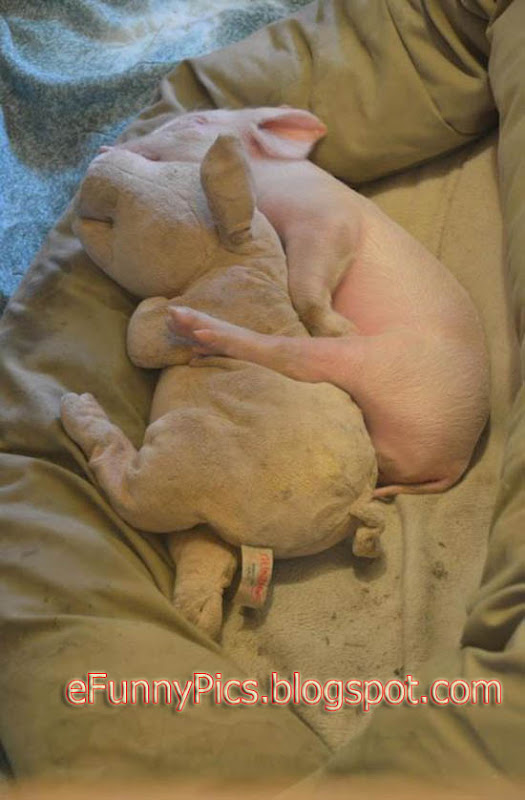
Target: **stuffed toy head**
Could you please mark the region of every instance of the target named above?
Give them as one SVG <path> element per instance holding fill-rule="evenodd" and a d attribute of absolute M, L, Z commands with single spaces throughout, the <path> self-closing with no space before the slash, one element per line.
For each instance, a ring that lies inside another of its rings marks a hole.
<path fill-rule="evenodd" d="M 66 394 L 62 401 L 62 421 L 67 432 L 82 449 L 111 504 L 126 522 L 141 530 L 169 534 L 168 545 L 176 563 L 175 605 L 193 622 L 216 637 L 222 621 L 222 592 L 231 583 L 239 552 L 243 551 L 242 603 L 257 606 L 263 602 L 273 559 L 319 553 L 354 532 L 354 553 L 374 557 L 383 523 L 371 500 L 377 477 L 376 458 L 359 409 L 345 392 L 329 384 L 300 382 L 265 367 L 218 356 L 194 361 L 190 344 L 171 335 L 168 320 L 170 306 L 185 306 L 258 331 L 290 337 L 308 336 L 291 303 L 287 289 L 286 259 L 274 229 L 256 207 L 250 172 L 237 139 L 220 135 L 200 165 L 149 161 L 138 154 L 115 149 L 94 160 L 78 196 L 75 229 L 96 264 L 128 291 L 142 298 L 128 325 L 128 354 L 138 366 L 162 368 L 142 448 L 137 451 L 91 395 Z"/>
<path fill-rule="evenodd" d="M 92 162 L 76 201 L 76 219 L 74 229 L 93 261 L 108 275 L 126 290 L 140 298 L 159 296 L 174 297 L 205 274 L 220 265 L 234 264 L 239 261 L 238 252 L 248 258 L 262 251 L 282 262 L 282 251 L 273 228 L 256 209 L 249 168 L 235 139 L 230 136 L 221 136 L 201 166 L 184 162 L 154 162 L 124 149 L 112 149 Z"/>

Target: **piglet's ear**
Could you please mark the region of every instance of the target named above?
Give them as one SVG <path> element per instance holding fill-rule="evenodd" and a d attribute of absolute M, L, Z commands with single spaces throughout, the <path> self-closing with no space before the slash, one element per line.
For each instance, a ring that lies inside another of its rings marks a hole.
<path fill-rule="evenodd" d="M 208 203 L 222 243 L 229 249 L 235 250 L 251 240 L 252 236 L 251 226 L 255 208 L 255 196 L 252 184 L 251 173 L 239 140 L 233 135 L 219 135 L 208 151 L 201 166 L 201 179 Z"/>
<path fill-rule="evenodd" d="M 281 107 L 271 116 L 267 117 L 252 127 L 250 132 L 256 143 L 267 156 L 282 159 L 303 159 L 307 157 L 316 142 L 327 134 L 327 128 L 316 116 L 305 110 L 293 109 Z"/>

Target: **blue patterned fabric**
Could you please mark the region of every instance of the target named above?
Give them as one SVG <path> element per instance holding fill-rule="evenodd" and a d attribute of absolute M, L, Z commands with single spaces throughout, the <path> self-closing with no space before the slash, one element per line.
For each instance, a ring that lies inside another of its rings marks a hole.
<path fill-rule="evenodd" d="M 298 10 L 307 0 L 99 0 L 0 0 L 0 78 L 1 82 L 0 169 L 0 291 L 5 298 L 15 289 L 45 236 L 68 203 L 84 171 L 101 144 L 111 142 L 150 99 L 160 77 L 183 58 L 194 57 L 243 38 L 265 24 Z"/>

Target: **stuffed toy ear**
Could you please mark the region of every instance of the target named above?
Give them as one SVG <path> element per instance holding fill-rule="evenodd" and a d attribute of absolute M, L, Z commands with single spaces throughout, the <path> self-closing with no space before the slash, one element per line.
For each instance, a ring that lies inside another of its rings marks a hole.
<path fill-rule="evenodd" d="M 305 110 L 282 108 L 275 109 L 273 115 L 262 120 L 251 128 L 250 133 L 253 139 L 267 156 L 282 159 L 303 159 L 307 157 L 316 142 L 326 134 L 327 128 L 316 116 Z"/>
<path fill-rule="evenodd" d="M 255 199 L 250 170 L 239 141 L 234 135 L 219 135 L 206 154 L 201 167 L 201 180 L 214 221 L 217 226 L 221 242 L 229 249 L 236 249 L 252 239 L 251 225 L 255 209 Z"/>

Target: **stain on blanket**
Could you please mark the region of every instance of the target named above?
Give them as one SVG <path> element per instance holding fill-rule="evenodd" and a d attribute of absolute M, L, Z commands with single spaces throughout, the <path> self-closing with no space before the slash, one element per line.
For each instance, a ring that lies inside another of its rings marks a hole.
<path fill-rule="evenodd" d="M 440 560 L 436 560 L 433 564 L 431 570 L 432 574 L 439 580 L 446 579 L 448 576 L 448 571 L 445 567 L 444 563 Z"/>

